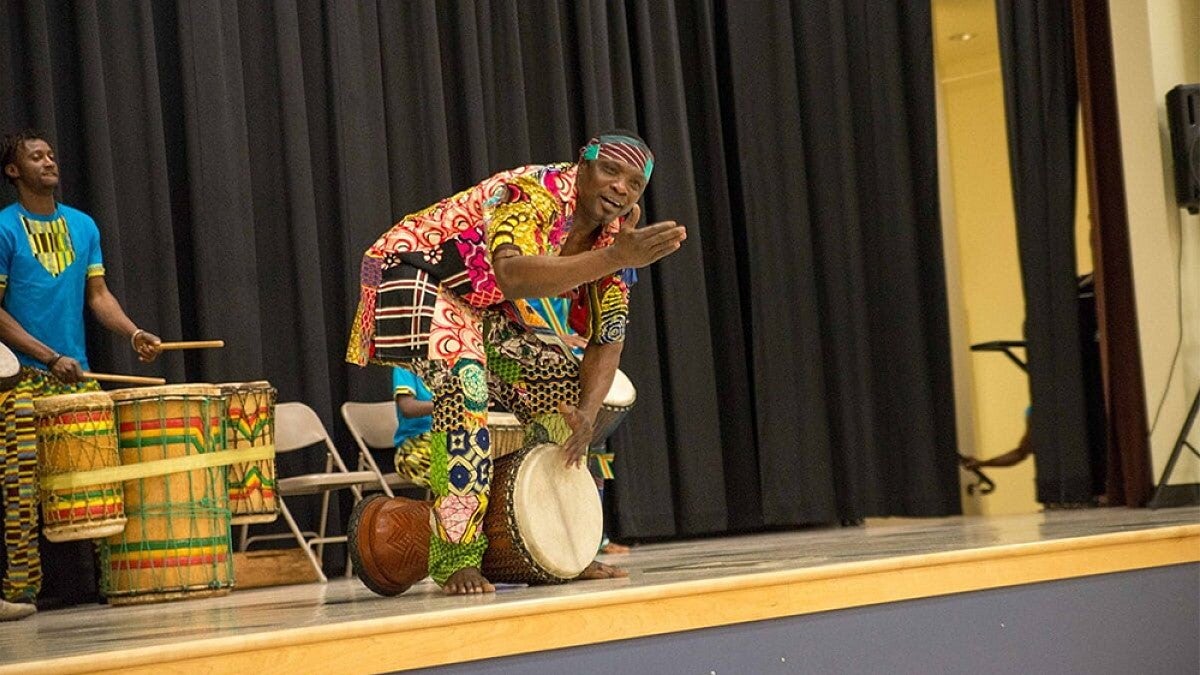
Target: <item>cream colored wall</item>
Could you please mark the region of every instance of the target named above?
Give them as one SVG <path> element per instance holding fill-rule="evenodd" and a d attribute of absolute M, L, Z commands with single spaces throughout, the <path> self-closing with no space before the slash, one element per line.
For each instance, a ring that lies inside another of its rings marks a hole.
<path fill-rule="evenodd" d="M 974 74 L 945 79 L 942 83 L 946 115 L 962 295 L 965 303 L 967 344 L 1004 339 L 1021 340 L 1024 311 L 1006 141 L 1003 97 L 997 55 L 996 68 Z M 1025 428 L 1025 410 L 1029 403 L 1028 380 L 1023 372 L 999 353 L 972 353 L 970 360 L 974 426 L 973 446 L 977 456 L 990 457 L 1015 448 Z M 1037 511 L 1033 462 L 1028 460 L 1014 467 L 984 470 L 997 483 L 997 489 L 988 496 L 964 496 L 964 510 L 969 513 L 1001 514 Z"/>
<path fill-rule="evenodd" d="M 1154 479 L 1158 480 L 1193 397 L 1200 386 L 1200 216 L 1190 215 L 1176 207 L 1173 190 L 1173 167 L 1164 104 L 1165 93 L 1177 84 L 1200 82 L 1200 0 L 1122 0 L 1110 3 L 1116 83 L 1138 323 L 1149 423 L 1157 422 L 1150 439 Z M 1200 482 L 1200 460 L 1185 450 L 1172 475 L 1171 484 Z M 1192 445 L 1200 448 L 1200 426 L 1190 436 Z"/>
<path fill-rule="evenodd" d="M 967 353 L 970 344 L 1001 339 L 1022 340 L 1022 324 L 1025 316 L 1009 168 L 1003 94 L 993 0 L 934 0 L 935 28 L 939 83 L 939 129 L 943 222 L 959 420 L 960 452 L 987 458 L 1014 449 L 1025 429 L 1025 410 L 1029 403 L 1028 381 L 1024 373 L 1000 353 Z M 969 514 L 1005 514 L 1037 511 L 1034 461 L 1028 460 L 1014 467 L 984 470 L 998 484 L 995 492 L 987 496 L 962 494 L 964 511 Z M 1093 269 L 1089 244 L 1085 172 L 1079 163 L 1076 229 L 1078 271 Z M 947 35 L 969 29 L 976 37 L 967 43 L 946 40 Z M 973 477 L 963 473 L 964 483 Z"/>

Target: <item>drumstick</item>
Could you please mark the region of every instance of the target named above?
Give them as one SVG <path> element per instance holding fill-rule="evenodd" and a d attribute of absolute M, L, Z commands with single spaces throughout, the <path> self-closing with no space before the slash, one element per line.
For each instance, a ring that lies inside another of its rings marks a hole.
<path fill-rule="evenodd" d="M 164 385 L 166 382 L 165 378 L 136 376 L 117 374 L 98 373 L 87 371 L 83 371 L 83 377 L 107 382 L 150 385 Z"/>
<path fill-rule="evenodd" d="M 187 341 L 163 342 L 157 347 L 162 351 L 193 349 L 221 348 L 225 346 L 224 340 L 207 340 L 205 341 Z"/>

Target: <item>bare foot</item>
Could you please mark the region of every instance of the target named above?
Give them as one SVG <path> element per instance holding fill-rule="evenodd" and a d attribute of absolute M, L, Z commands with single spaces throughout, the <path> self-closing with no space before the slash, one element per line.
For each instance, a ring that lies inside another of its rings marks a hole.
<path fill-rule="evenodd" d="M 36 612 L 36 607 L 30 603 L 13 603 L 0 600 L 0 621 L 15 621 L 30 616 Z"/>
<path fill-rule="evenodd" d="M 593 561 L 580 575 L 576 577 L 576 580 L 594 580 L 629 577 L 626 570 L 597 561 Z"/>
<path fill-rule="evenodd" d="M 479 569 L 474 567 L 468 567 L 459 570 L 450 576 L 442 588 L 445 593 L 451 595 L 475 594 L 495 592 L 495 587 L 487 579 L 483 577 Z"/>
<path fill-rule="evenodd" d="M 600 551 L 603 554 L 628 554 L 631 550 L 629 546 L 610 541 L 603 546 Z"/>

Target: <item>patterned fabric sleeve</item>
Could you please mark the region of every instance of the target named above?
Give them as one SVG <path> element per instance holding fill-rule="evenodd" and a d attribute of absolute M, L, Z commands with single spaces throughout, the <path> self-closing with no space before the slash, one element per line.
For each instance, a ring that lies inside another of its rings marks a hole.
<path fill-rule="evenodd" d="M 518 177 L 494 188 L 484 205 L 485 231 L 489 253 L 493 254 L 502 248 L 514 248 L 524 255 L 544 255 L 550 252 L 551 247 L 561 245 L 560 241 L 551 241 L 551 231 L 560 231 L 558 201 L 536 177 L 527 175 Z"/>
<path fill-rule="evenodd" d="M 413 396 L 417 396 L 417 376 L 411 371 L 405 368 L 399 367 L 393 367 L 393 397 L 404 395 Z"/>
<path fill-rule="evenodd" d="M 86 255 L 87 272 L 86 276 L 89 278 L 105 275 L 105 271 L 103 263 L 99 232 L 94 222 L 91 222 L 91 237 L 89 246 Z"/>
<path fill-rule="evenodd" d="M 499 249 L 515 247 L 523 255 L 538 255 L 543 247 L 538 244 L 542 238 L 536 209 L 530 201 L 503 201 L 501 196 L 495 196 L 495 203 L 490 200 L 485 209 L 485 214 L 487 225 L 488 251 L 494 255 Z"/>
<path fill-rule="evenodd" d="M 594 344 L 607 344 L 625 341 L 629 309 L 629 289 L 619 272 L 586 285 L 580 299 L 587 304 L 587 313 L 589 320 L 589 341 Z"/>
<path fill-rule="evenodd" d="M 6 289 L 14 252 L 14 247 L 10 236 L 5 228 L 0 228 L 0 290 Z"/>

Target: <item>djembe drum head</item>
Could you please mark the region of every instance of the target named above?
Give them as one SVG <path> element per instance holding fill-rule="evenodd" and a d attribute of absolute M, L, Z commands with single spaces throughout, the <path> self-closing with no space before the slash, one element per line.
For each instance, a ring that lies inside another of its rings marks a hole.
<path fill-rule="evenodd" d="M 586 467 L 567 467 L 561 445 L 542 443 L 496 460 L 487 514 L 484 519 L 484 530 L 490 542 L 482 564 L 483 575 L 490 580 L 509 583 L 561 583 L 577 577 L 594 558 L 603 534 L 603 512 L 593 480 Z"/>
<path fill-rule="evenodd" d="M 0 391 L 7 391 L 16 385 L 21 380 L 21 368 L 20 363 L 14 352 L 1 342 L 0 345 Z"/>
<path fill-rule="evenodd" d="M 608 438 L 613 434 L 635 402 L 637 397 L 636 390 L 630 380 L 619 368 L 615 373 L 613 382 L 597 414 L 590 446 L 594 448 L 603 445 Z"/>

